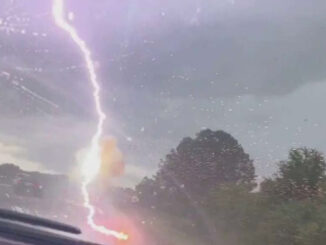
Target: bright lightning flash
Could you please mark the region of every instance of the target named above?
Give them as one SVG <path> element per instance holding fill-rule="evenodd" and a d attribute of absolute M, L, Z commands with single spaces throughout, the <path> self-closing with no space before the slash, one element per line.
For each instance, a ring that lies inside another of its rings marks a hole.
<path fill-rule="evenodd" d="M 96 231 L 106 235 L 113 236 L 121 240 L 127 240 L 129 236 L 123 233 L 111 230 L 103 226 L 97 225 L 94 220 L 95 208 L 91 203 L 89 194 L 87 188 L 90 183 L 98 175 L 101 165 L 101 157 L 100 141 L 103 131 L 103 126 L 106 116 L 102 108 L 100 100 L 100 87 L 97 78 L 94 63 L 91 57 L 91 53 L 85 42 L 81 38 L 73 27 L 65 20 L 64 5 L 64 0 L 54 0 L 52 12 L 56 25 L 69 34 L 71 38 L 80 50 L 85 60 L 87 68 L 89 74 L 89 78 L 93 88 L 93 95 L 96 108 L 96 112 L 98 116 L 97 130 L 92 139 L 90 148 L 88 151 L 82 166 L 83 179 L 82 188 L 82 192 L 84 199 L 84 205 L 88 210 L 87 223 Z"/>

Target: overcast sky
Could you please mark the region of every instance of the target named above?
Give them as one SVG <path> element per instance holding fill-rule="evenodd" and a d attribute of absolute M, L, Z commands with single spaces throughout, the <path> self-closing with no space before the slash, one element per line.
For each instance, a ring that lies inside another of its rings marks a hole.
<path fill-rule="evenodd" d="M 102 101 L 108 117 L 105 127 L 105 135 L 116 137 L 124 155 L 127 167 L 125 176 L 121 181 L 125 184 L 134 184 L 145 175 L 151 175 L 157 168 L 160 159 L 184 137 L 193 136 L 203 128 L 228 131 L 237 139 L 254 160 L 258 175 L 267 176 L 274 173 L 277 161 L 284 159 L 290 148 L 301 146 L 315 147 L 326 153 L 326 116 L 323 110 L 326 90 L 326 4 L 321 0 L 178 0 L 124 0 L 67 0 L 67 13 L 72 12 L 71 21 L 92 50 L 102 88 Z M 14 162 L 27 169 L 69 173 L 76 165 L 76 153 L 87 146 L 94 129 L 96 121 L 90 87 L 82 57 L 67 35 L 55 26 L 51 14 L 51 1 L 37 0 L 0 0 L 0 162 Z"/>

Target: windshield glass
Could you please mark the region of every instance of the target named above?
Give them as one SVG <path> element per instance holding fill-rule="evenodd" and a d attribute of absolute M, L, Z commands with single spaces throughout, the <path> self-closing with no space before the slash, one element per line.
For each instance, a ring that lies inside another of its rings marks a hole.
<path fill-rule="evenodd" d="M 11 210 L 51 219 L 80 227 L 83 239 L 106 244 L 209 245 L 251 245 L 255 244 L 278 245 L 324 245 L 326 224 L 326 162 L 324 158 L 326 117 L 321 110 L 325 101 L 326 56 L 325 3 L 320 0 L 218 0 L 214 1 L 200 0 L 163 1 L 113 0 L 0 0 L 0 208 Z"/>

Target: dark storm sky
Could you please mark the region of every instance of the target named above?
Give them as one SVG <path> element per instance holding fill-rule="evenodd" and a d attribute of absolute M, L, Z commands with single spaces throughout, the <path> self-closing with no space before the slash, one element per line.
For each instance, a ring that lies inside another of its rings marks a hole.
<path fill-rule="evenodd" d="M 325 78 L 326 74 L 326 4 L 321 0 L 249 0 L 245 1 L 211 0 L 161 0 L 157 1 L 143 0 L 118 1 L 114 0 L 67 0 L 67 12 L 74 12 L 73 24 L 92 49 L 102 87 L 102 101 L 109 117 L 105 129 L 106 135 L 116 137 L 124 154 L 127 168 L 123 183 L 134 183 L 144 175 L 153 173 L 162 157 L 185 136 L 194 136 L 201 128 L 222 129 L 235 136 L 254 160 L 259 175 L 271 175 L 275 170 L 275 162 L 284 158 L 291 147 L 304 146 L 314 147 L 326 152 L 326 142 L 324 137 L 326 117 L 323 111 L 326 88 Z M 0 161 L 14 161 L 26 168 L 68 173 L 76 164 L 76 155 L 79 150 L 86 147 L 95 128 L 95 118 L 90 88 L 82 57 L 67 35 L 54 25 L 51 15 L 51 1 L 37 0 L 0 0 L 0 141 Z"/>

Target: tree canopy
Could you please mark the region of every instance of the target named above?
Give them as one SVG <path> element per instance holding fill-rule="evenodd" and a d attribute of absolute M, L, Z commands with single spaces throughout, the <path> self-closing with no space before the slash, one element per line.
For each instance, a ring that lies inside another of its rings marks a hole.
<path fill-rule="evenodd" d="M 301 148 L 290 150 L 288 160 L 280 162 L 278 171 L 275 179 L 267 179 L 262 185 L 262 190 L 271 194 L 286 199 L 300 199 L 311 198 L 320 195 L 322 191 L 321 187 L 325 182 L 326 177 L 325 173 L 326 167 L 326 163 L 323 154 L 313 149 Z"/>
<path fill-rule="evenodd" d="M 255 172 L 253 163 L 248 154 L 244 152 L 242 146 L 229 134 L 223 131 L 214 131 L 207 129 L 198 133 L 195 138 L 184 138 L 177 147 L 168 154 L 162 162 L 160 169 L 155 178 L 160 181 L 184 188 L 190 193 L 194 195 L 202 195 L 208 192 L 214 188 L 219 184 L 224 183 L 253 184 L 255 176 Z"/>
<path fill-rule="evenodd" d="M 151 225 L 145 226 L 150 232 L 155 231 L 154 241 L 159 241 L 157 244 L 183 244 L 193 244 L 214 245 L 218 244 L 233 245 L 321 245 L 325 244 L 326 234 L 326 163 L 323 154 L 315 149 L 299 148 L 290 150 L 287 159 L 278 163 L 278 169 L 273 177 L 265 179 L 258 190 L 253 191 L 255 180 L 255 169 L 252 160 L 239 143 L 229 134 L 223 131 L 214 131 L 207 129 L 200 132 L 193 138 L 188 137 L 183 139 L 162 161 L 158 171 L 152 178 L 145 178 L 136 186 L 136 193 L 139 198 L 138 206 L 150 219 Z M 174 231 L 183 231 L 178 234 Z"/>

